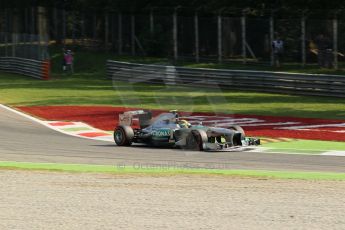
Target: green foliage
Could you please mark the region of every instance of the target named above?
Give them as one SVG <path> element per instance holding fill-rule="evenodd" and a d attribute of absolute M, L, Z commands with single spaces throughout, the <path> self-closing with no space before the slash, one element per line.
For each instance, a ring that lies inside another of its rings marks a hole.
<path fill-rule="evenodd" d="M 106 60 L 110 59 L 114 60 L 119 59 L 123 61 L 131 61 L 139 63 L 152 63 L 165 62 L 168 60 L 161 58 L 139 57 L 118 56 L 115 54 L 110 52 L 106 52 L 86 51 L 81 49 L 77 46 L 68 46 L 67 48 L 72 50 L 74 54 L 74 60 L 75 72 L 80 73 L 84 73 L 88 75 L 94 74 L 95 75 L 100 75 L 105 76 L 105 66 Z M 63 54 L 61 46 L 51 46 L 49 50 L 51 56 L 52 68 L 52 72 L 54 77 L 63 77 L 67 75 L 63 75 L 62 66 Z"/>
<path fill-rule="evenodd" d="M 145 31 L 145 32 L 139 35 L 139 40 L 142 41 L 142 46 L 145 47 L 146 55 L 151 56 L 168 56 L 172 45 L 171 36 L 165 31 L 163 29 L 160 25 L 156 25 L 156 26 L 153 33 L 151 33 L 148 27 Z"/>
<path fill-rule="evenodd" d="M 35 6 L 39 5 L 63 8 L 74 10 L 87 10 L 100 11 L 109 10 L 116 11 L 120 10 L 125 11 L 142 11 L 143 9 L 147 9 L 151 7 L 165 7 L 172 8 L 178 6 L 193 9 L 201 7 L 210 11 L 216 11 L 225 8 L 239 9 L 250 8 L 259 11 L 265 11 L 273 9 L 284 9 L 290 11 L 290 13 L 307 9 L 308 10 L 313 10 L 320 11 L 320 16 L 325 15 L 325 12 L 330 11 L 334 12 L 334 10 L 344 9 L 345 3 L 343 0 L 334 0 L 330 1 L 322 0 L 245 0 L 192 0 L 189 1 L 181 0 L 170 1 L 166 0 L 100 0 L 96 1 L 86 0 L 27 0 L 25 1 L 17 0 L 11 1 L 0 1 L 0 8 L 16 7 L 15 8 Z"/>

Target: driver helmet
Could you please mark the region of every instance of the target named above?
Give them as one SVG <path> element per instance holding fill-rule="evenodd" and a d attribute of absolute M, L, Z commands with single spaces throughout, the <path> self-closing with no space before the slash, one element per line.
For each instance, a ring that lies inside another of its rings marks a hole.
<path fill-rule="evenodd" d="M 186 120 L 179 120 L 179 126 L 182 128 L 188 128 L 192 125 Z"/>

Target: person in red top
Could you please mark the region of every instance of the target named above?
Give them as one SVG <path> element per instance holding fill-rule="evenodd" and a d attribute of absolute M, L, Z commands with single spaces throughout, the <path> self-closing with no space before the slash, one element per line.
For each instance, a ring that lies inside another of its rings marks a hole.
<path fill-rule="evenodd" d="M 74 73 L 74 68 L 73 64 L 74 60 L 73 54 L 71 50 L 66 50 L 68 51 L 64 53 L 64 58 L 67 72 L 68 71 L 70 71 L 70 73 Z"/>

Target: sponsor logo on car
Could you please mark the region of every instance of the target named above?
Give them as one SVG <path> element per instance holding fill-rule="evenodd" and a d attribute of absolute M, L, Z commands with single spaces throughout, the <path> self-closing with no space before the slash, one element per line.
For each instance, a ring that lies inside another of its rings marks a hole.
<path fill-rule="evenodd" d="M 163 137 L 170 136 L 171 132 L 169 129 L 163 129 L 161 130 L 155 130 L 152 132 L 152 136 L 157 137 Z"/>

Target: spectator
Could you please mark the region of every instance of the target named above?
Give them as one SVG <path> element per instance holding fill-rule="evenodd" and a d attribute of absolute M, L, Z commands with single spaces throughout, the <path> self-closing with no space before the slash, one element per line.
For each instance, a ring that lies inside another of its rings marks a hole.
<path fill-rule="evenodd" d="M 274 56 L 274 64 L 276 67 L 280 67 L 281 65 L 281 61 L 284 51 L 284 43 L 280 37 L 281 36 L 277 36 L 275 40 L 272 43 L 272 48 Z"/>
<path fill-rule="evenodd" d="M 63 51 L 62 64 L 62 69 L 64 73 L 66 70 L 66 66 L 65 55 L 67 55 L 67 52 L 65 48 L 63 48 L 62 51 Z"/>
<path fill-rule="evenodd" d="M 67 50 L 65 54 L 64 53 L 64 58 L 66 66 L 66 71 L 68 71 L 73 74 L 74 72 L 74 68 L 73 64 L 74 60 L 73 54 L 71 50 Z"/>
<path fill-rule="evenodd" d="M 316 37 L 315 41 L 318 51 L 318 63 L 321 68 L 331 68 L 333 64 L 332 50 L 332 46 L 330 41 L 324 34 L 320 34 Z"/>

